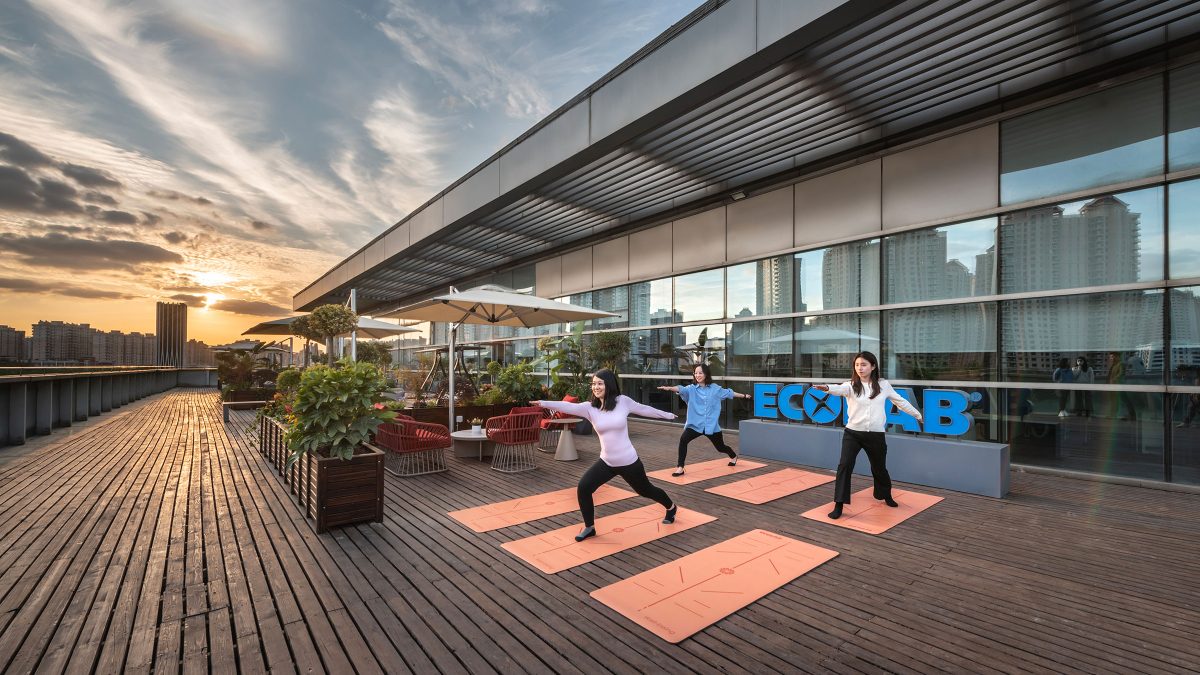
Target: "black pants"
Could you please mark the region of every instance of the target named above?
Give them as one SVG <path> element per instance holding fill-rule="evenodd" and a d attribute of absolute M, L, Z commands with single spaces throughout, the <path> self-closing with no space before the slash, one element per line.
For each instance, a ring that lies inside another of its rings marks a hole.
<path fill-rule="evenodd" d="M 886 454 L 887 450 L 884 432 L 867 432 L 844 429 L 840 460 L 837 470 L 835 486 L 835 503 L 850 503 L 851 493 L 851 479 L 859 450 L 864 449 L 870 462 L 874 483 L 874 498 L 883 500 L 891 497 L 891 483 L 890 476 L 886 468 Z"/>
<path fill-rule="evenodd" d="M 713 434 L 704 434 L 692 428 L 688 427 L 684 431 L 679 440 L 678 447 L 678 461 L 677 466 L 681 467 L 685 465 L 688 444 L 693 440 L 701 436 L 708 438 L 717 450 L 726 454 L 732 459 L 737 455 L 723 440 L 722 432 L 718 431 Z"/>
<path fill-rule="evenodd" d="M 665 491 L 650 482 L 643 464 L 640 459 L 631 464 L 619 467 L 612 467 L 599 460 L 588 469 L 581 478 L 577 490 L 578 501 L 585 526 L 594 526 L 594 504 L 592 496 L 595 491 L 613 478 L 619 475 L 641 496 L 654 500 L 667 509 L 672 505 L 672 501 Z"/>

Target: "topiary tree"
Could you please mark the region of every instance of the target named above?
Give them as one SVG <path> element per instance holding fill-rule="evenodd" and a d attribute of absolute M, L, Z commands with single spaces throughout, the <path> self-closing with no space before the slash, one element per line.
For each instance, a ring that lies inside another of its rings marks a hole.
<path fill-rule="evenodd" d="M 627 332 L 608 332 L 592 335 L 590 340 L 585 344 L 585 351 L 591 364 L 596 368 L 608 368 L 614 372 L 618 372 L 620 364 L 624 362 L 631 349 L 631 341 Z"/>
<path fill-rule="evenodd" d="M 392 364 L 392 356 L 390 348 L 386 343 L 378 341 L 363 341 L 358 343 L 357 347 L 356 360 L 374 363 L 388 369 Z"/>
<path fill-rule="evenodd" d="M 316 308 L 312 313 L 307 316 L 299 318 L 292 322 L 291 329 L 293 333 L 307 339 L 325 343 L 327 351 L 327 363 L 332 366 L 335 361 L 332 341 L 335 336 L 351 332 L 357 325 L 358 316 L 348 308 L 339 304 L 328 304 Z"/>

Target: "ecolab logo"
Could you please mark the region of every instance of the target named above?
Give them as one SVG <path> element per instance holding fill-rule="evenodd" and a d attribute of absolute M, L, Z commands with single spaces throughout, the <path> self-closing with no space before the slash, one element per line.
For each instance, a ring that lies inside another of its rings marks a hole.
<path fill-rule="evenodd" d="M 967 411 L 971 403 L 981 400 L 982 396 L 978 392 L 970 394 L 957 390 L 928 388 L 923 391 L 923 403 L 918 403 L 912 388 L 896 387 L 897 392 L 921 411 L 924 417 L 924 430 L 915 418 L 897 409 L 894 404 L 888 404 L 887 425 L 895 424 L 907 431 L 956 436 L 967 434 L 973 423 L 973 418 Z M 811 388 L 805 384 L 796 383 L 781 386 L 777 383 L 754 383 L 754 417 L 778 419 L 781 415 L 788 420 L 801 421 L 807 419 L 816 424 L 828 424 L 842 417 L 843 425 L 848 415 L 843 398 Z M 795 399 L 800 399 L 798 407 Z"/>

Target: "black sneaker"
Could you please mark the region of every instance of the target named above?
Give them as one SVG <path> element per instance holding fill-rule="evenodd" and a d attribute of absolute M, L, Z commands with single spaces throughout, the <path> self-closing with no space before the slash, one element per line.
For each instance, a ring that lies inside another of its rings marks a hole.
<path fill-rule="evenodd" d="M 590 537 L 594 536 L 596 533 L 594 526 L 587 526 L 576 535 L 574 539 L 578 542 L 581 542 Z"/>
<path fill-rule="evenodd" d="M 885 498 L 885 504 L 889 507 L 898 507 L 898 503 L 890 496 Z"/>
<path fill-rule="evenodd" d="M 672 507 L 666 511 L 666 515 L 662 521 L 663 524 L 673 524 L 675 520 L 678 509 L 677 505 L 672 505 Z"/>
<path fill-rule="evenodd" d="M 670 475 L 673 477 L 679 477 L 684 475 L 685 471 L 681 468 Z"/>
<path fill-rule="evenodd" d="M 731 467 L 736 466 L 739 456 L 736 452 L 731 457 L 731 459 L 727 465 Z"/>
<path fill-rule="evenodd" d="M 835 506 L 833 510 L 827 515 L 831 519 L 837 519 L 841 517 L 843 508 L 843 504 L 839 502 L 835 502 Z"/>

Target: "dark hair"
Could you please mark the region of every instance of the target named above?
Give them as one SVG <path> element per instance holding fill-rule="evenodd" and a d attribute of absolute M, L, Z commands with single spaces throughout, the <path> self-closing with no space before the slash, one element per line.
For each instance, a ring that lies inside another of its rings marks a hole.
<path fill-rule="evenodd" d="M 1077 357 L 1076 361 L 1081 364 L 1081 371 L 1086 372 L 1090 370 L 1090 366 L 1086 357 L 1081 355 Z"/>
<path fill-rule="evenodd" d="M 594 373 L 593 376 L 602 380 L 605 385 L 605 395 L 603 401 L 597 399 L 593 393 L 591 399 L 591 404 L 595 407 L 607 411 L 615 409 L 616 401 L 617 397 L 620 396 L 620 390 L 616 375 L 610 369 L 602 368 Z"/>
<path fill-rule="evenodd" d="M 1065 357 L 1061 357 L 1059 361 L 1057 367 L 1061 369 L 1069 368 L 1070 364 L 1069 359 Z"/>
<path fill-rule="evenodd" d="M 713 383 L 710 366 L 706 363 L 695 364 L 693 368 L 693 380 L 694 378 L 694 372 L 695 368 L 700 368 L 704 375 L 703 384 L 708 385 Z"/>
<path fill-rule="evenodd" d="M 851 374 L 852 388 L 856 396 L 860 396 L 863 390 L 863 385 L 858 375 L 857 370 L 853 368 L 853 364 L 860 358 L 866 361 L 874 367 L 870 375 L 871 393 L 869 398 L 873 399 L 880 394 L 881 390 L 879 382 L 879 374 L 878 361 L 875 355 L 867 350 L 857 353 L 852 361 L 852 369 Z"/>

